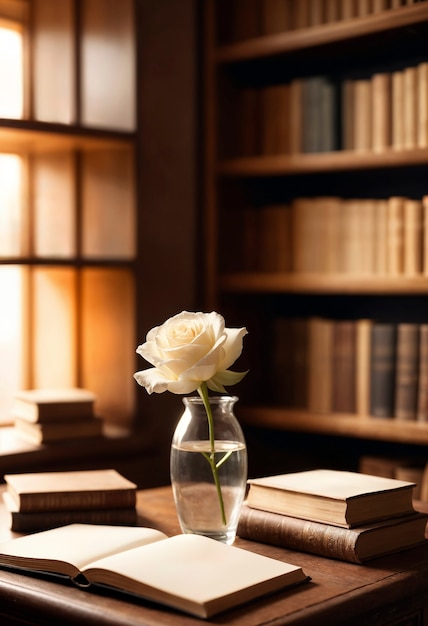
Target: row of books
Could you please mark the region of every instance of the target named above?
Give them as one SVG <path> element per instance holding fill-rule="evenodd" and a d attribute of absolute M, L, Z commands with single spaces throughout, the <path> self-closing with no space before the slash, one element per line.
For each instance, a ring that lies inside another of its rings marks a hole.
<path fill-rule="evenodd" d="M 227 214 L 228 228 L 224 230 L 233 240 L 233 254 L 229 258 L 226 250 L 223 261 L 226 271 L 296 272 L 321 273 L 346 273 L 391 276 L 405 276 L 428 275 L 428 196 L 421 199 L 394 197 L 386 199 L 345 199 L 334 197 L 315 197 L 311 198 L 296 198 L 289 203 L 237 209 Z"/>
<path fill-rule="evenodd" d="M 265 477 L 250 480 L 247 499 L 242 507 L 237 532 L 240 537 L 319 555 L 330 558 L 358 563 L 425 543 L 428 515 L 416 511 L 413 502 L 413 490 L 415 485 L 411 482 L 354 472 L 324 469 L 306 471 Z"/>
<path fill-rule="evenodd" d="M 48 529 L 67 524 L 80 523 L 118 525 L 133 525 L 137 524 L 136 497 L 137 485 L 112 469 L 97 470 L 31 473 L 17 474 L 5 474 L 6 489 L 3 494 L 4 503 L 10 517 L 10 529 L 17 532 L 30 532 Z"/>
<path fill-rule="evenodd" d="M 404 6 L 409 6 L 421 0 L 297 0 L 233 0 L 232 4 L 234 17 L 232 31 L 228 39 L 239 40 L 282 32 L 314 27 L 324 24 L 338 22 L 358 17 L 364 17 Z"/>
<path fill-rule="evenodd" d="M 272 380 L 275 400 L 283 405 L 321 413 L 352 413 L 367 416 L 428 422 L 428 324 L 404 323 L 382 323 L 367 319 L 351 320 L 337 320 L 321 318 L 277 318 L 274 325 L 273 352 L 274 356 Z"/>
<path fill-rule="evenodd" d="M 420 501 L 424 503 L 428 503 L 428 463 L 423 459 L 417 459 L 402 457 L 388 457 L 376 455 L 363 455 L 359 460 L 358 467 L 358 471 L 364 474 L 368 474 L 412 482 L 416 485 L 413 494 L 414 500 Z"/>
<path fill-rule="evenodd" d="M 34 389 L 18 391 L 15 395 L 12 411 L 15 429 L 20 436 L 32 443 L 36 444 L 49 443 L 74 439 L 89 438 L 103 436 L 103 421 L 95 412 L 96 395 L 89 390 L 77 388 L 68 389 Z"/>
<path fill-rule="evenodd" d="M 381 152 L 392 149 L 402 150 L 428 147 L 428 62 L 422 62 L 417 65 L 390 72 L 376 73 L 370 76 L 350 78 L 334 81 L 323 75 L 295 79 L 287 83 L 271 85 L 260 88 L 245 88 L 238 96 L 239 118 L 245 127 L 239 149 L 243 156 L 328 152 L 338 150 L 345 150 Z"/>

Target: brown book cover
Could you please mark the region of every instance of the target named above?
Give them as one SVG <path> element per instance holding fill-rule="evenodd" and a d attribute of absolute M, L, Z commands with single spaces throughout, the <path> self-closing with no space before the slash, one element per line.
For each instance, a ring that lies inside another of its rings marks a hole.
<path fill-rule="evenodd" d="M 428 324 L 420 324 L 420 331 L 419 361 L 418 382 L 417 416 L 417 421 L 424 422 L 428 422 Z"/>
<path fill-rule="evenodd" d="M 272 393 L 276 402 L 290 407 L 307 408 L 307 386 L 308 364 L 308 324 L 306 318 L 281 318 L 274 320 L 273 355 L 274 370 L 272 379 L 273 385 Z"/>
<path fill-rule="evenodd" d="M 342 101 L 342 116 L 341 120 L 342 140 L 342 146 L 343 150 L 353 150 L 355 145 L 354 136 L 354 111 L 355 107 L 354 88 L 354 80 L 350 79 L 345 79 L 342 83 L 341 91 Z"/>
<path fill-rule="evenodd" d="M 288 83 L 264 87 L 261 91 L 261 148 L 262 154 L 284 154 L 290 152 L 289 134 L 290 99 Z"/>
<path fill-rule="evenodd" d="M 98 508 L 123 508 L 136 506 L 136 484 L 130 481 L 113 469 L 104 470 L 93 470 L 15 474 L 5 474 L 4 478 L 7 486 L 8 491 L 13 498 L 20 512 L 79 510 Z"/>
<path fill-rule="evenodd" d="M 396 359 L 396 325 L 391 323 L 374 323 L 372 327 L 371 338 L 371 366 L 370 370 L 371 374 L 370 381 L 370 415 L 376 417 L 393 417 L 394 413 Z"/>
<path fill-rule="evenodd" d="M 332 357 L 332 337 L 333 323 L 331 320 L 318 318 L 310 318 L 308 322 L 308 409 L 313 412 L 324 413 L 329 413 L 332 409 L 332 366 L 333 362 Z"/>
<path fill-rule="evenodd" d="M 303 150 L 302 136 L 303 130 L 303 115 L 302 111 L 303 95 L 303 79 L 294 79 L 290 81 L 289 90 L 289 100 L 290 106 L 289 113 L 290 117 L 289 124 L 289 138 L 290 154 L 300 154 Z"/>
<path fill-rule="evenodd" d="M 260 208 L 260 222 L 259 238 L 260 236 L 258 269 L 261 271 L 272 272 L 289 272 L 291 269 L 291 208 L 287 205 L 279 204 L 277 205 L 267 205 Z"/>
<path fill-rule="evenodd" d="M 241 509 L 237 532 L 238 536 L 242 538 L 318 555 L 329 558 L 356 563 L 363 563 L 371 559 L 399 551 L 425 543 L 425 531 L 428 515 L 416 513 L 354 528 L 344 528 L 250 508 L 244 503 Z"/>
<path fill-rule="evenodd" d="M 14 421 L 14 426 L 17 434 L 28 441 L 37 445 L 44 443 L 48 443 L 76 439 L 92 437 L 101 437 L 103 434 L 103 421 L 101 418 L 93 417 L 71 420 L 64 420 L 55 422 L 39 423 L 33 423 L 21 418 L 16 417 Z"/>
<path fill-rule="evenodd" d="M 413 500 L 414 483 L 354 472 L 324 469 L 305 471 L 250 479 L 246 504 L 253 508 L 348 528 L 358 526 L 393 517 L 414 513 Z"/>
<path fill-rule="evenodd" d="M 422 244 L 423 250 L 423 266 L 422 271 L 425 276 L 428 276 L 428 196 L 423 196 L 422 200 L 423 220 Z"/>
<path fill-rule="evenodd" d="M 262 33 L 267 35 L 290 30 L 292 27 L 292 20 L 291 3 L 287 0 L 261 0 L 261 15 Z"/>
<path fill-rule="evenodd" d="M 356 409 L 356 391 L 355 387 L 356 375 L 356 325 L 354 321 L 344 320 L 335 320 L 332 324 L 332 410 L 335 412 L 354 413 Z"/>
<path fill-rule="evenodd" d="M 395 392 L 395 409 L 394 416 L 399 419 L 408 420 L 415 420 L 417 412 L 418 394 L 419 360 L 419 350 L 420 342 L 419 325 L 414 323 L 398 323 L 397 328 L 396 369 Z"/>
<path fill-rule="evenodd" d="M 25 533 L 39 531 L 74 523 L 81 523 L 111 525 L 132 526 L 137 524 L 137 511 L 135 507 L 104 509 L 98 508 L 86 510 L 60 511 L 24 512 L 20 512 L 15 502 L 10 494 L 7 491 L 3 493 L 3 499 L 10 518 L 9 526 L 11 531 Z"/>
<path fill-rule="evenodd" d="M 94 405 L 96 398 L 95 394 L 88 390 L 77 388 L 70 388 L 68 389 L 38 389 L 24 390 L 16 392 L 12 409 L 12 415 L 26 420 L 30 422 L 55 422 L 64 420 L 79 419 L 86 417 L 90 417 L 94 415 Z"/>

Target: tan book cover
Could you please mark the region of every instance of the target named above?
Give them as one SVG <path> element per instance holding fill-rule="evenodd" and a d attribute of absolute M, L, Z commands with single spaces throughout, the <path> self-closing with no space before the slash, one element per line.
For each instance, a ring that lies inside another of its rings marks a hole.
<path fill-rule="evenodd" d="M 423 207 L 421 201 L 407 198 L 404 201 L 404 253 L 403 270 L 405 275 L 412 276 L 421 274 L 423 270 L 423 233 L 424 229 L 423 218 Z"/>
<path fill-rule="evenodd" d="M 387 273 L 391 275 L 399 275 L 403 273 L 404 269 L 404 198 L 398 197 L 391 197 L 388 199 L 387 212 Z"/>
<path fill-rule="evenodd" d="M 0 566 L 15 567 L 31 572 L 46 572 L 66 576 L 87 590 L 93 585 L 102 585 L 108 588 L 138 595 L 142 598 L 186 612 L 201 618 L 208 618 L 227 609 L 269 593 L 290 587 L 308 580 L 301 567 L 254 553 L 234 546 L 226 545 L 204 536 L 185 534 L 169 537 L 156 530 L 147 528 L 74 524 L 29 535 L 0 544 Z"/>
<path fill-rule="evenodd" d="M 417 92 L 418 96 L 417 107 L 417 144 L 419 148 L 428 148 L 428 62 L 422 62 L 417 67 Z"/>
<path fill-rule="evenodd" d="M 370 370 L 371 358 L 371 335 L 372 321 L 369 319 L 360 319 L 356 321 L 356 359 L 355 406 L 356 413 L 361 416 L 370 416 L 370 384 L 371 374 Z"/>
<path fill-rule="evenodd" d="M 24 512 L 66 510 L 98 508 L 114 508 L 135 506 L 137 485 L 112 469 L 97 470 L 70 471 L 58 472 L 38 472 L 18 474 L 5 474 L 4 478 L 9 492 L 16 502 L 19 511 Z"/>
<path fill-rule="evenodd" d="M 406 67 L 403 71 L 403 108 L 404 128 L 403 132 L 404 144 L 404 149 L 412 149 L 416 148 L 418 144 L 417 135 L 417 130 L 418 126 L 417 122 L 418 86 L 418 82 L 417 67 Z"/>
<path fill-rule="evenodd" d="M 371 79 L 358 79 L 354 81 L 353 89 L 355 102 L 354 107 L 353 127 L 354 149 L 359 152 L 366 152 L 371 150 L 373 145 L 372 132 L 372 88 Z"/>
<path fill-rule="evenodd" d="M 422 199 L 423 221 L 422 245 L 423 249 L 423 267 L 422 271 L 425 276 L 428 276 L 428 196 L 424 196 Z"/>
<path fill-rule="evenodd" d="M 96 400 L 95 394 L 89 390 L 77 388 L 65 388 L 63 389 L 33 389 L 16 392 L 12 411 L 13 417 L 19 417 L 31 422 L 45 422 L 58 421 L 66 419 L 79 419 L 85 417 L 90 417 L 94 415 L 94 404 Z"/>
<path fill-rule="evenodd" d="M 378 275 L 383 275 L 387 274 L 387 260 L 388 248 L 387 244 L 388 228 L 388 201 L 383 199 L 375 199 L 373 208 L 374 214 L 374 226 L 375 232 L 374 239 L 376 243 L 374 249 L 374 273 Z"/>
<path fill-rule="evenodd" d="M 392 101 L 391 88 L 391 75 L 388 73 L 377 73 L 372 76 L 371 94 L 372 96 L 372 148 L 374 152 L 380 153 L 385 151 L 391 146 L 392 140 L 392 126 L 391 105 Z"/>
<path fill-rule="evenodd" d="M 335 526 L 291 517 L 287 515 L 269 512 L 250 508 L 244 503 L 241 510 L 237 533 L 242 538 L 318 555 L 328 558 L 357 563 L 363 563 L 372 559 L 426 543 L 425 532 L 428 515 L 417 513 L 377 522 L 354 528 L 342 528 Z"/>
<path fill-rule="evenodd" d="M 249 480 L 247 503 L 250 507 L 344 527 L 353 527 L 392 517 L 396 517 L 414 512 L 412 497 L 415 483 L 354 472 L 324 469 L 306 471 L 259 478 Z"/>
<path fill-rule="evenodd" d="M 393 149 L 398 150 L 404 149 L 404 76 L 403 71 L 399 70 L 393 72 L 391 78 L 392 104 L 392 126 L 391 130 L 392 136 L 392 145 Z"/>

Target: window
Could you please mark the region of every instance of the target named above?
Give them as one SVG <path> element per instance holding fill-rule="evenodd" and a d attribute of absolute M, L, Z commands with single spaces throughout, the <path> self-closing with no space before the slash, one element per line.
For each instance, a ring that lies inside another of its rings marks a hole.
<path fill-rule="evenodd" d="M 107 422 L 129 427 L 135 411 L 135 386 L 132 375 L 135 368 L 136 250 L 135 119 L 135 46 L 133 0 L 86 0 L 81 4 L 79 20 L 74 0 L 0 0 L 0 217 L 0 422 L 10 422 L 13 393 L 20 388 L 83 386 L 97 393 L 97 411 Z"/>

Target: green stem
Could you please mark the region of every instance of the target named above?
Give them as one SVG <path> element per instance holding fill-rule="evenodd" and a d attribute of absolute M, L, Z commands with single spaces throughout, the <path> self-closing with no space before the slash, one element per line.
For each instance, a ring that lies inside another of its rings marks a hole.
<path fill-rule="evenodd" d="M 198 388 L 198 392 L 203 402 L 208 419 L 210 450 L 210 455 L 204 455 L 207 459 L 210 465 L 214 480 L 218 497 L 222 520 L 222 524 L 226 525 L 226 517 L 224 503 L 221 488 L 218 472 L 218 468 L 215 461 L 215 443 L 214 422 L 211 407 L 209 400 L 207 384 L 204 381 Z"/>

